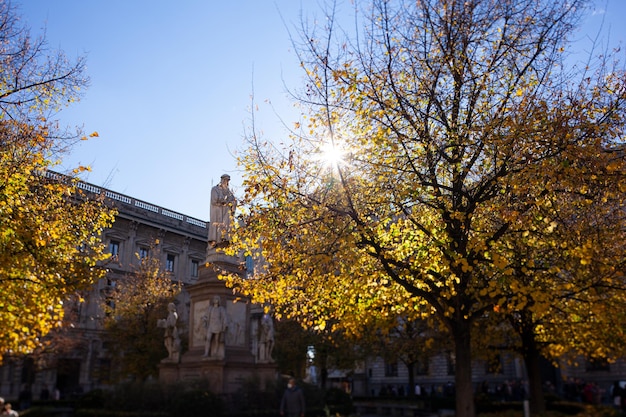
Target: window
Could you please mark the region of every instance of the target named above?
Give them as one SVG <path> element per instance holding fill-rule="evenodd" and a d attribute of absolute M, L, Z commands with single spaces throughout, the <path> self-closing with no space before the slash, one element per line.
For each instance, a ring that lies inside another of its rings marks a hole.
<path fill-rule="evenodd" d="M 146 247 L 142 247 L 144 246 L 140 247 L 138 252 L 140 261 L 145 259 L 148 258 L 149 254 L 149 249 Z"/>
<path fill-rule="evenodd" d="M 245 258 L 246 272 L 246 278 L 252 278 L 254 275 L 254 262 L 252 256 L 246 256 Z"/>
<path fill-rule="evenodd" d="M 385 362 L 385 376 L 388 377 L 397 377 L 398 375 L 398 365 L 397 361 L 393 361 L 395 362 Z"/>
<path fill-rule="evenodd" d="M 199 265 L 199 261 L 195 260 L 192 260 L 191 263 L 191 277 L 195 277 L 194 278 L 198 277 Z"/>
<path fill-rule="evenodd" d="M 105 314 L 108 318 L 109 317 L 114 313 L 115 307 L 115 302 L 111 297 L 107 297 L 105 301 L 105 305 L 106 305 L 105 310 Z"/>
<path fill-rule="evenodd" d="M 111 259 L 115 261 L 119 261 L 120 242 L 116 240 L 111 240 L 109 243 L 109 252 L 111 255 Z"/>
<path fill-rule="evenodd" d="M 166 260 L 165 269 L 167 272 L 172 272 L 174 271 L 175 261 L 176 256 L 173 254 L 167 254 Z"/>

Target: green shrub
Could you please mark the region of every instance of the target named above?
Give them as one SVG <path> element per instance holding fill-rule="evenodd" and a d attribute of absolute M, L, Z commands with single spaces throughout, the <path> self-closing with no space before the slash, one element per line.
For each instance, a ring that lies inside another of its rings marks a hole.
<path fill-rule="evenodd" d="M 523 410 L 523 403 L 519 402 L 484 402 L 476 405 L 477 412 L 486 413 L 502 413 L 506 412 L 510 410 Z"/>
<path fill-rule="evenodd" d="M 223 405 L 221 399 L 216 395 L 198 387 L 208 386 L 199 382 L 194 383 L 165 385 L 157 383 L 133 383 L 123 384 L 110 391 L 95 390 L 85 394 L 77 405 L 75 416 L 92 417 L 167 417 L 171 416 L 200 417 L 221 417 L 223 413 Z"/>
<path fill-rule="evenodd" d="M 455 409 L 456 407 L 456 401 L 454 397 L 436 397 L 436 396 L 431 398 L 431 406 L 433 410 L 448 409 Z"/>
<path fill-rule="evenodd" d="M 342 390 L 338 388 L 331 388 L 326 391 L 324 400 L 328 411 L 328 415 L 335 415 L 339 414 L 345 416 L 352 414 L 354 410 L 352 399 L 349 394 Z"/>
<path fill-rule="evenodd" d="M 568 402 L 552 402 L 545 405 L 548 410 L 559 412 L 566 415 L 576 415 L 581 413 L 585 408 L 582 403 Z"/>
<path fill-rule="evenodd" d="M 81 397 L 78 404 L 78 407 L 86 409 L 99 409 L 104 408 L 107 401 L 106 399 L 111 395 L 101 389 L 97 389 L 88 392 Z"/>
<path fill-rule="evenodd" d="M 54 412 L 55 408 L 48 406 L 33 406 L 26 410 L 19 413 L 20 417 L 49 417 Z"/>
<path fill-rule="evenodd" d="M 135 382 L 120 385 L 110 392 L 109 398 L 105 399 L 104 408 L 122 411 L 139 411 L 143 412 L 152 411 L 160 411 L 164 409 L 166 396 L 164 392 L 165 387 L 157 383 L 146 383 Z"/>
<path fill-rule="evenodd" d="M 177 395 L 172 397 L 167 407 L 170 415 L 175 416 L 198 417 L 219 417 L 223 415 L 223 408 L 221 400 L 215 395 L 205 390 L 193 389 L 181 392 Z"/>
<path fill-rule="evenodd" d="M 124 411 L 118 410 L 94 409 L 79 409 L 74 412 L 73 416 L 76 417 L 166 417 L 169 415 L 167 413 L 159 412 Z"/>

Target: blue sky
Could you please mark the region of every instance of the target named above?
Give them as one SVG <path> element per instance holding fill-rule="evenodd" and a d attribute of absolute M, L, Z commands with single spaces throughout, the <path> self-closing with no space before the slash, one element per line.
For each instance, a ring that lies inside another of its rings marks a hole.
<path fill-rule="evenodd" d="M 288 123 L 296 121 L 297 115 L 285 89 L 298 89 L 301 85 L 302 73 L 291 45 L 287 29 L 299 24 L 301 14 L 309 17 L 320 14 L 317 0 L 184 0 L 175 2 L 160 0 L 12 0 L 34 35 L 41 34 L 44 27 L 50 48 L 64 50 L 69 57 L 85 55 L 91 84 L 81 101 L 58 113 L 62 125 L 83 126 L 87 133 L 98 131 L 99 137 L 80 143 L 64 161 L 63 166 L 90 165 L 93 171 L 83 178 L 90 182 L 175 211 L 204 220 L 209 218 L 209 191 L 223 173 L 230 173 L 235 194 L 242 194 L 241 181 L 234 154 L 243 147 L 244 128 L 249 122 L 252 92 L 260 111 L 255 114 L 257 126 L 270 138 L 276 140 L 287 135 L 278 116 Z M 580 51 L 590 46 L 589 34 L 594 36 L 604 20 L 603 40 L 609 38 L 612 45 L 626 41 L 626 0 L 598 0 L 593 13 L 589 13 L 577 38 Z M 351 10 L 350 2 L 341 6 L 345 12 Z"/>

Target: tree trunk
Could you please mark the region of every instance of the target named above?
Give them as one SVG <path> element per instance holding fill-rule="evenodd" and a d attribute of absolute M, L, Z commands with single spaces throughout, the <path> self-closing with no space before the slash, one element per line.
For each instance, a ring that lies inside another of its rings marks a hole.
<path fill-rule="evenodd" d="M 327 363 L 328 365 L 328 353 L 325 349 L 321 350 L 321 348 L 318 356 L 320 367 L 320 386 L 323 391 L 326 387 L 328 372 Z"/>
<path fill-rule="evenodd" d="M 408 386 L 409 384 L 408 392 L 407 394 L 409 398 L 414 398 L 415 396 L 415 362 L 405 363 L 408 371 Z"/>
<path fill-rule="evenodd" d="M 544 397 L 540 363 L 541 357 L 532 329 L 528 329 L 524 326 L 522 333 L 522 345 L 523 357 L 528 377 L 530 410 L 532 416 L 544 415 L 546 410 Z"/>
<path fill-rule="evenodd" d="M 455 371 L 456 409 L 456 417 L 475 417 L 474 394 L 472 382 L 472 369 L 470 339 L 470 321 L 462 319 L 453 324 L 453 335 L 455 343 L 456 367 Z"/>

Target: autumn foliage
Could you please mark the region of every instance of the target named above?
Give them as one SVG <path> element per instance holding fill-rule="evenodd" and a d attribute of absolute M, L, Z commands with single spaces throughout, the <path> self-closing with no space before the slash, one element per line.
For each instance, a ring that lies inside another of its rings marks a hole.
<path fill-rule="evenodd" d="M 288 140 L 266 139 L 252 129 L 248 147 L 241 157 L 246 195 L 240 227 L 235 231 L 230 251 L 247 253 L 263 265 L 251 281 L 228 277 L 228 283 L 259 302 L 271 302 L 280 313 L 320 331 L 331 325 L 359 336 L 377 316 L 401 317 L 408 322 L 424 320 L 448 332 L 456 360 L 457 416 L 474 416 L 471 364 L 475 331 L 490 332 L 507 321 L 516 329 L 518 319 L 528 314 L 533 347 L 546 354 L 581 353 L 608 340 L 585 322 L 614 323 L 617 315 L 605 316 L 606 311 L 624 305 L 623 249 L 624 235 L 624 136 L 626 79 L 624 71 L 601 60 L 593 67 L 569 67 L 564 60 L 568 37 L 584 10 L 585 1 L 510 1 L 480 0 L 372 1 L 367 7 L 359 2 L 358 26 L 352 31 L 337 27 L 331 11 L 321 27 L 305 25 L 296 46 L 308 81 L 298 96 L 305 111 Z M 518 331 L 516 340 L 527 354 L 529 345 Z M 329 164 L 328 149 L 341 156 Z"/>
<path fill-rule="evenodd" d="M 107 331 L 106 338 L 116 365 L 113 371 L 114 379 L 122 381 L 128 379 L 144 380 L 150 376 L 158 377 L 157 365 L 162 359 L 167 358 L 167 352 L 162 342 L 164 338 L 164 329 L 157 327 L 157 320 L 167 317 L 167 304 L 173 302 L 175 297 L 180 293 L 182 287 L 180 282 L 173 282 L 170 273 L 163 270 L 160 261 L 160 248 L 157 241 L 150 249 L 150 256 L 138 260 L 136 267 L 123 278 L 115 282 L 115 286 L 110 288 L 102 300 L 102 309 L 105 313 L 104 326 Z M 182 320 L 178 327 L 182 331 Z"/>
<path fill-rule="evenodd" d="M 106 257 L 98 234 L 113 221 L 113 211 L 105 206 L 100 196 L 90 196 L 80 190 L 75 179 L 62 175 L 54 175 L 48 171 L 56 163 L 58 158 L 78 137 L 61 130 L 46 117 L 64 105 L 77 99 L 79 90 L 87 82 L 82 75 L 83 66 L 82 59 L 71 65 L 60 52 L 50 53 L 46 50 L 44 39 L 31 39 L 27 29 L 21 26 L 9 3 L 0 1 L 0 285 L 3 294 L 0 303 L 0 321 L 3 330 L 0 334 L 0 355 L 27 353 L 40 346 L 43 336 L 61 324 L 64 313 L 63 300 L 92 284 L 106 272 L 97 265 Z"/>

